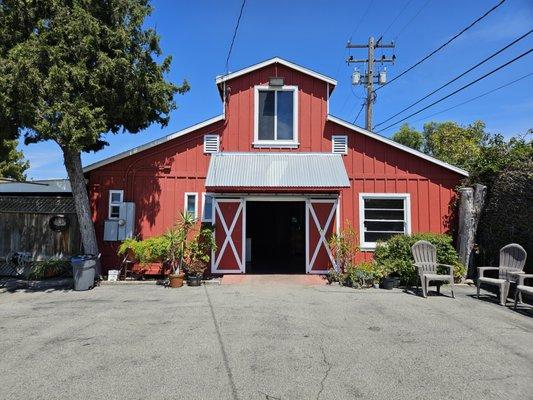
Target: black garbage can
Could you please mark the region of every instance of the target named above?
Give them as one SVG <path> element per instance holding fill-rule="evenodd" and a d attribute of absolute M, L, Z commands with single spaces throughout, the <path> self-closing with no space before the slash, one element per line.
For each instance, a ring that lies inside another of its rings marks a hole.
<path fill-rule="evenodd" d="M 93 255 L 79 255 L 71 258 L 71 263 L 73 270 L 74 290 L 78 291 L 82 291 L 91 289 L 94 285 L 95 280 L 98 257 Z"/>

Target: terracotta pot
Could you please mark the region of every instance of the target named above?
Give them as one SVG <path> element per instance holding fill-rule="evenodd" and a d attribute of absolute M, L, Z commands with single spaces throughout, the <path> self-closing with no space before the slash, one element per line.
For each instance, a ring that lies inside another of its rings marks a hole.
<path fill-rule="evenodd" d="M 184 273 L 179 273 L 181 274 L 172 275 L 174 274 L 169 275 L 169 287 L 174 288 L 178 288 L 182 286 L 184 281 L 185 275 Z"/>

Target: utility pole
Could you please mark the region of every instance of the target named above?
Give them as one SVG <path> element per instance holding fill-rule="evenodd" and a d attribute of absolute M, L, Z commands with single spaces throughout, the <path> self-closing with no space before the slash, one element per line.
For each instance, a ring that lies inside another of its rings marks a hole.
<path fill-rule="evenodd" d="M 366 85 L 367 95 L 365 103 L 366 105 L 366 113 L 365 128 L 368 130 L 372 130 L 372 121 L 373 115 L 372 110 L 375 100 L 374 83 L 382 85 L 386 83 L 386 69 L 384 69 L 377 74 L 375 74 L 374 63 L 381 63 L 394 62 L 396 58 L 394 54 L 390 59 L 383 55 L 380 59 L 375 60 L 375 49 L 380 48 L 394 48 L 395 44 L 392 42 L 388 44 L 381 44 L 381 37 L 375 42 L 374 37 L 369 37 L 368 44 L 352 44 L 350 40 L 345 47 L 350 49 L 361 48 L 368 48 L 368 59 L 354 59 L 352 55 L 345 61 L 349 64 L 354 63 L 367 63 L 367 69 L 366 74 L 361 75 L 356 67 L 352 76 L 352 85 L 362 84 Z M 375 78 L 377 81 L 373 82 Z"/>

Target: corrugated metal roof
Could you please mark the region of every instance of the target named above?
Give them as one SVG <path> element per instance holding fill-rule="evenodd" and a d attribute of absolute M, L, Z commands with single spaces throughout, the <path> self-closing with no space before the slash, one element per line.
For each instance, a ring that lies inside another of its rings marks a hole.
<path fill-rule="evenodd" d="M 23 213 L 65 214 L 70 213 L 75 213 L 74 199 L 70 197 L 22 196 L 0 196 L 0 212 Z"/>
<path fill-rule="evenodd" d="M 0 182 L 0 193 L 67 193 L 71 193 L 70 183 L 68 179 L 51 179 L 49 180 L 40 180 L 19 182 L 15 181 L 7 182 Z"/>
<path fill-rule="evenodd" d="M 341 155 L 328 153 L 232 153 L 222 152 L 211 156 L 206 182 L 206 187 L 243 187 L 247 188 L 260 187 L 278 187 L 282 188 L 293 187 L 328 188 L 349 187 L 349 181 Z"/>

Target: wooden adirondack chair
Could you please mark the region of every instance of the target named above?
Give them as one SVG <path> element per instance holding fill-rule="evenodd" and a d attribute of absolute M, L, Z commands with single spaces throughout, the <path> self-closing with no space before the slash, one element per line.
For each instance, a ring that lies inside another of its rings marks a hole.
<path fill-rule="evenodd" d="M 431 281 L 437 282 L 437 289 L 440 294 L 440 282 L 449 282 L 451 286 L 451 293 L 453 298 L 455 298 L 454 291 L 454 287 L 453 266 L 444 264 L 437 264 L 436 247 L 429 242 L 428 241 L 420 240 L 413 245 L 411 249 L 415 261 L 414 265 L 418 272 L 422 288 L 423 297 L 426 299 L 430 280 Z M 442 266 L 448 269 L 448 274 L 438 274 L 438 266 Z"/>
<path fill-rule="evenodd" d="M 480 288 L 481 283 L 498 286 L 500 295 L 500 304 L 505 306 L 507 299 L 511 282 L 516 282 L 517 274 L 522 273 L 527 259 L 527 254 L 524 248 L 518 244 L 514 243 L 505 246 L 500 250 L 499 267 L 478 267 L 477 292 L 477 296 L 479 300 Z M 491 270 L 498 270 L 498 278 L 493 278 L 485 277 L 484 273 Z"/>

